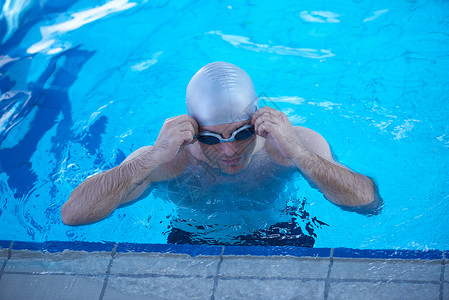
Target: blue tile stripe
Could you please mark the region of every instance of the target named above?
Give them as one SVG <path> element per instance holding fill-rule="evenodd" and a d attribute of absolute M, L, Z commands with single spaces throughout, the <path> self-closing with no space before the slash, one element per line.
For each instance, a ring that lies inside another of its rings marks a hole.
<path fill-rule="evenodd" d="M 0 248 L 5 249 L 5 248 L 9 248 L 10 242 L 11 241 L 1 240 L 0 241 Z"/>
<path fill-rule="evenodd" d="M 385 249 L 379 250 L 340 248 L 334 248 L 333 258 L 360 258 L 383 259 L 422 259 L 435 260 L 443 258 L 443 251 L 437 250 L 403 250 Z M 287 255 L 299 257 L 330 257 L 331 248 L 311 248 L 288 246 L 226 246 L 222 255 L 242 255 L 265 256 L 283 256 Z M 117 253 L 135 252 L 158 253 L 187 254 L 191 256 L 205 255 L 212 256 L 220 256 L 223 246 L 210 246 L 163 244 L 119 243 L 116 250 Z M 89 252 L 100 251 L 111 252 L 116 243 L 112 242 L 93 242 L 71 241 L 25 242 L 27 241 L 14 241 L 13 250 L 47 251 L 51 253 L 60 252 L 64 250 L 85 251 Z M 7 249 L 12 241 L 0 240 L 0 248 Z"/>
<path fill-rule="evenodd" d="M 379 258 L 398 259 L 430 259 L 428 260 L 443 259 L 443 252 L 438 250 L 399 250 L 387 249 L 379 250 L 359 249 L 339 248 L 335 248 L 333 254 L 334 258 L 368 258 L 375 259 Z"/>

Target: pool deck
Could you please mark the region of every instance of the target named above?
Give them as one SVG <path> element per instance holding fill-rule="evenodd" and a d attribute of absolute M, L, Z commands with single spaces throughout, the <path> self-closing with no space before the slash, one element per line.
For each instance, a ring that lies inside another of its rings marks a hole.
<path fill-rule="evenodd" d="M 372 250 L 283 247 L 252 247 L 118 244 L 111 243 L 97 244 L 72 242 L 69 247 L 63 242 L 37 244 L 33 243 L 2 241 L 0 245 L 0 299 L 236 299 L 440 299 L 449 299 L 449 268 L 445 267 L 447 251 Z"/>

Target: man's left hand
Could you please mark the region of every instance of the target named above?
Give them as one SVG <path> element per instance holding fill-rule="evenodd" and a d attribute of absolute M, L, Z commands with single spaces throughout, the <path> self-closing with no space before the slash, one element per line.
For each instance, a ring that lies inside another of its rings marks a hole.
<path fill-rule="evenodd" d="M 265 106 L 254 113 L 251 120 L 251 124 L 255 126 L 255 132 L 259 135 L 267 139 L 271 146 L 278 150 L 286 159 L 292 159 L 301 151 L 305 149 L 305 147 L 295 133 L 294 129 L 287 117 L 284 113 Z"/>

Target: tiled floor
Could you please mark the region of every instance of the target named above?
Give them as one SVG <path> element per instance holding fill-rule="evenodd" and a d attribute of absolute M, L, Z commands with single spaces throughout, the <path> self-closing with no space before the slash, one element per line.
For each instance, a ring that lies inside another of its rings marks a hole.
<path fill-rule="evenodd" d="M 421 260 L 397 259 L 361 259 L 333 257 L 333 249 L 328 257 L 226 255 L 225 246 L 219 255 L 202 255 L 192 256 L 185 254 L 155 253 L 116 253 L 117 245 L 109 252 L 62 251 L 54 253 L 24 250 L 0 249 L 0 299 L 330 299 L 449 299 L 449 272 L 444 259 Z"/>

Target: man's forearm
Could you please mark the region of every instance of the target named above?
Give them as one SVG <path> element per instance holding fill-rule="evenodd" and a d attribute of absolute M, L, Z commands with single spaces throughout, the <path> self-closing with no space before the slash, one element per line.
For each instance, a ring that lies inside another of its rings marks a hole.
<path fill-rule="evenodd" d="M 304 147 L 293 160 L 304 175 L 308 177 L 322 192 L 327 199 L 336 204 L 346 206 L 361 206 L 369 204 L 373 202 L 375 197 L 374 188 L 374 184 L 371 179 L 361 174 L 353 172 L 343 167 L 337 165 L 308 150 Z"/>
<path fill-rule="evenodd" d="M 74 225 L 90 223 L 100 220 L 108 215 L 127 198 L 130 193 L 149 178 L 151 172 L 158 167 L 158 163 L 152 158 L 152 154 L 150 150 L 112 169 L 88 178 L 75 189 L 70 196 L 69 200 L 64 204 L 61 210 L 61 214 L 63 222 L 68 225 Z"/>

